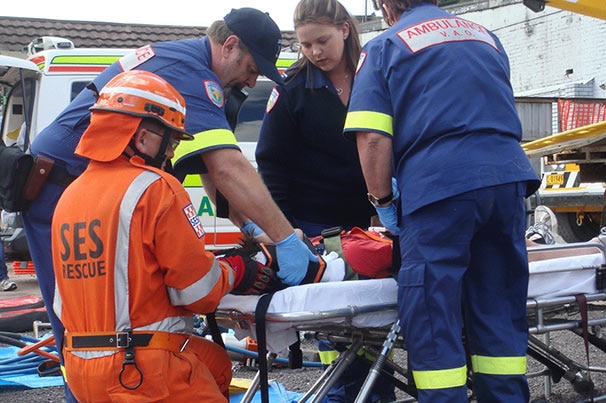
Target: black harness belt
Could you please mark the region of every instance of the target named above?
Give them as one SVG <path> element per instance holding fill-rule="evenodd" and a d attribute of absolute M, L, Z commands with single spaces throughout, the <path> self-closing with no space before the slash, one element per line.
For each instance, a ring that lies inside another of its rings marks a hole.
<path fill-rule="evenodd" d="M 157 349 L 163 349 L 178 352 L 183 351 L 192 336 L 186 334 L 162 332 L 131 332 L 125 331 L 119 332 L 90 334 L 82 333 L 72 333 L 66 332 L 65 338 L 66 350 L 70 351 L 77 350 L 108 350 L 125 349 L 133 347 L 141 347 Z"/>

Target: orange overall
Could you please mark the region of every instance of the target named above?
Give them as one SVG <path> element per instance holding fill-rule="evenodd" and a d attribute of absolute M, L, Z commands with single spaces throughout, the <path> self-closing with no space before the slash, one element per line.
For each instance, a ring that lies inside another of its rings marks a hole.
<path fill-rule="evenodd" d="M 143 160 L 135 156 L 129 160 L 123 156 L 111 162 L 91 161 L 86 171 L 66 189 L 59 202 L 53 218 L 52 229 L 53 258 L 57 287 L 54 309 L 67 330 L 64 348 L 66 379 L 78 401 L 119 402 L 185 401 L 192 398 L 205 402 L 226 401 L 231 375 L 231 362 L 225 350 L 210 341 L 192 335 L 194 313 L 213 312 L 221 298 L 233 287 L 232 269 L 219 264 L 211 253 L 205 251 L 204 230 L 185 190 L 177 180 L 163 171 L 144 165 Z M 147 339 L 147 344 L 131 346 L 139 338 Z"/>

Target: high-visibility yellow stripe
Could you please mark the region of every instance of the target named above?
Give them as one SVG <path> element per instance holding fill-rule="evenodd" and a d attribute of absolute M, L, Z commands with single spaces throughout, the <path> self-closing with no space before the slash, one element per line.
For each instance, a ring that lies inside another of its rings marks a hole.
<path fill-rule="evenodd" d="M 227 129 L 215 129 L 199 133 L 194 135 L 194 140 L 190 141 L 182 141 L 175 151 L 175 155 L 172 161 L 174 163 L 178 161 L 183 157 L 193 152 L 194 152 L 216 146 L 229 145 L 237 145 L 237 141 L 233 132 Z"/>
<path fill-rule="evenodd" d="M 321 363 L 325 365 L 330 365 L 332 361 L 333 361 L 338 357 L 339 353 L 337 350 L 327 350 L 323 351 L 318 351 Z M 375 361 L 377 357 L 368 352 L 364 348 L 360 348 L 356 354 L 361 357 L 364 357 L 371 362 Z M 392 359 L 396 350 L 391 350 L 388 356 L 391 360 Z M 346 347 L 349 348 L 350 346 Z"/>
<path fill-rule="evenodd" d="M 50 64 L 75 64 L 98 65 L 108 65 L 112 64 L 122 56 L 120 55 L 60 55 L 52 58 Z"/>
<path fill-rule="evenodd" d="M 393 136 L 393 118 L 389 115 L 382 113 L 366 111 L 358 111 L 354 112 L 348 112 L 344 126 L 344 129 L 359 129 L 359 131 L 376 131 L 388 134 Z"/>
<path fill-rule="evenodd" d="M 525 356 L 503 357 L 493 357 L 472 355 L 471 358 L 473 372 L 492 375 L 522 375 L 526 373 L 526 365 L 527 361 Z"/>
<path fill-rule="evenodd" d="M 330 350 L 326 351 L 318 351 L 319 356 L 321 363 L 325 365 L 329 365 L 338 357 L 339 353 L 338 351 L 334 350 Z"/>
<path fill-rule="evenodd" d="M 467 378 L 467 369 L 465 365 L 464 367 L 449 369 L 439 370 L 417 371 L 413 370 L 413 375 L 415 383 L 418 389 L 440 389 L 458 387 L 465 385 Z"/>
<path fill-rule="evenodd" d="M 276 67 L 281 68 L 287 68 L 289 67 L 297 61 L 297 59 L 278 59 L 276 63 Z"/>
<path fill-rule="evenodd" d="M 337 359 L 337 358 L 340 353 L 336 350 L 326 350 L 324 351 L 318 351 L 319 357 L 322 364 L 326 365 L 330 365 L 333 361 Z M 355 354 L 361 357 L 363 356 L 367 359 L 372 362 L 377 358 L 368 353 L 363 349 L 361 349 Z"/>
<path fill-rule="evenodd" d="M 183 186 L 186 187 L 201 187 L 203 186 L 202 181 L 200 175 L 196 174 L 192 174 L 186 176 L 183 182 Z"/>

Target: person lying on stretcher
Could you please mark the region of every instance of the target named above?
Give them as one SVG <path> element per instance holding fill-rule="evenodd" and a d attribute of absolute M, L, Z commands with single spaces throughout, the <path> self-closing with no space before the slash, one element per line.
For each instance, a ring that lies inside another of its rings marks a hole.
<path fill-rule="evenodd" d="M 359 277 L 370 278 L 385 278 L 392 275 L 392 240 L 383 230 L 376 228 L 365 230 L 356 227 L 349 231 L 328 231 L 330 236 L 308 239 L 297 229 L 300 238 L 306 240 L 311 250 L 319 256 L 319 263 L 310 263 L 306 275 L 301 284 L 321 282 L 351 280 Z M 246 267 L 246 270 L 239 270 L 235 284 L 239 285 L 231 292 L 235 294 L 254 295 L 277 291 L 288 287 L 280 281 L 278 274 L 279 268 L 276 262 L 275 248 L 263 233 L 247 236 L 240 247 L 221 252 L 223 258 L 229 261 L 233 267 Z M 534 250 L 533 247 L 567 243 L 557 233 L 557 220 L 555 215 L 547 206 L 537 206 L 534 215 L 534 223 L 528 229 L 526 233 L 529 262 L 572 256 L 579 256 L 598 252 L 599 248 L 589 246 L 570 249 L 544 249 Z M 598 238 L 594 238 L 590 242 L 600 242 Z M 334 240 L 338 240 L 336 248 Z"/>
<path fill-rule="evenodd" d="M 359 278 L 385 278 L 391 276 L 392 254 L 392 239 L 380 231 L 372 229 L 366 230 L 356 227 L 347 232 L 337 229 L 322 236 L 309 239 L 301 232 L 297 230 L 300 237 L 318 257 L 319 262 L 310 262 L 305 276 L 301 284 L 334 281 L 352 280 Z M 279 269 L 275 253 L 275 246 L 262 236 L 246 236 L 238 247 L 217 253 L 218 257 L 229 262 L 232 267 L 245 268 L 244 270 L 235 270 L 235 286 L 231 293 L 242 295 L 256 295 L 277 291 L 287 287 L 279 278 Z"/>
<path fill-rule="evenodd" d="M 599 252 L 598 247 L 579 247 L 567 249 L 545 249 L 533 250 L 533 247 L 563 244 L 567 243 L 558 233 L 558 226 L 556 216 L 550 208 L 540 205 L 535 208 L 533 225 L 528 228 L 526 232 L 526 244 L 529 251 L 529 262 L 551 259 L 560 257 L 579 256 Z M 596 237 L 588 242 L 602 242 Z"/>

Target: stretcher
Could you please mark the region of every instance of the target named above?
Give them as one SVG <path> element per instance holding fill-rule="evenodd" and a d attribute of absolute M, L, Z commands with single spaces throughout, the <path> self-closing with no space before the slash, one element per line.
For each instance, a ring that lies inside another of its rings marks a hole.
<path fill-rule="evenodd" d="M 302 337 L 351 343 L 323 373 L 300 401 L 320 402 L 336 379 L 353 359 L 360 348 L 375 359 L 356 401 L 364 402 L 378 376 L 388 376 L 408 398 L 398 401 L 415 401 L 416 391 L 404 363 L 391 361 L 392 349 L 406 349 L 400 334 L 397 314 L 397 286 L 394 278 L 381 279 L 311 284 L 287 288 L 273 294 L 263 315 L 259 313 L 261 297 L 228 295 L 223 298 L 215 314 L 219 326 L 233 329 L 237 338 L 265 339 L 266 349 L 260 349 L 258 354 L 266 353 L 271 365 L 271 358 L 286 351 Z M 558 382 L 563 378 L 570 381 L 576 392 L 588 393 L 594 388 L 590 376 L 591 371 L 606 371 L 601 368 L 578 362 L 553 348 L 549 343 L 548 337 L 551 332 L 567 330 L 580 336 L 580 349 L 584 349 L 582 340 L 606 353 L 606 341 L 601 339 L 600 328 L 606 321 L 606 296 L 606 236 L 601 235 L 598 241 L 559 245 L 529 247 L 530 275 L 527 308 L 530 334 L 528 356 L 545 368 L 527 376 L 545 376 L 545 389 L 548 396 L 550 382 Z M 251 387 L 253 391 L 244 397 L 243 402 L 247 402 L 267 377 L 267 366 L 261 368 Z M 593 317 L 585 318 L 586 311 L 591 311 Z"/>

